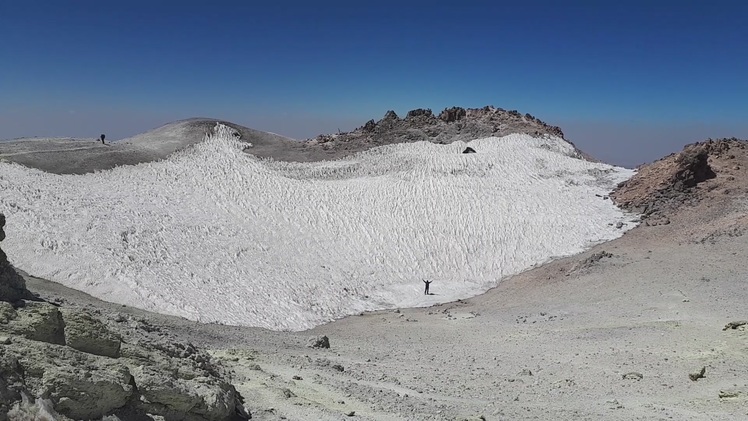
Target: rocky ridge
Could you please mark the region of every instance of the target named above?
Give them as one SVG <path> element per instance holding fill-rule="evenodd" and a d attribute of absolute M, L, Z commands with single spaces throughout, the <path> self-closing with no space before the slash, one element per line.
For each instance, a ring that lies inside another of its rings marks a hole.
<path fill-rule="evenodd" d="M 622 208 L 641 214 L 644 225 L 661 225 L 670 223 L 670 216 L 688 204 L 689 208 L 706 199 L 716 205 L 725 201 L 748 196 L 743 181 L 748 173 L 748 141 L 734 138 L 712 140 L 686 145 L 681 152 L 671 154 L 654 162 L 637 168 L 637 174 L 630 179 L 620 184 L 610 197 Z M 721 212 L 729 212 L 730 206 L 713 206 Z"/>
<path fill-rule="evenodd" d="M 0 420 L 34 419 L 41 414 L 58 419 L 125 419 L 210 420 L 248 419 L 242 398 L 226 379 L 227 372 L 208 355 L 181 341 L 144 319 L 121 313 L 106 312 L 96 308 L 48 302 L 37 299 L 25 288 L 24 281 L 9 264 L 4 253 L 0 252 L 0 382 Z M 0 238 L 4 238 L 4 216 L 0 215 Z"/>
<path fill-rule="evenodd" d="M 466 142 L 476 139 L 495 136 L 499 137 L 514 133 L 523 133 L 538 137 L 543 136 L 553 136 L 564 138 L 562 130 L 556 126 L 549 125 L 529 114 L 522 114 L 515 110 L 509 111 L 491 106 L 480 108 L 471 108 L 453 107 L 445 109 L 436 116 L 431 109 L 416 109 L 409 111 L 405 117 L 401 118 L 393 111 L 387 111 L 383 118 L 377 121 L 372 119 L 353 131 L 322 135 L 304 141 L 303 146 L 310 151 L 321 149 L 330 153 L 356 153 L 373 147 L 391 144 L 422 141 L 444 144 L 460 141 Z M 587 157 L 578 151 L 580 157 Z"/>

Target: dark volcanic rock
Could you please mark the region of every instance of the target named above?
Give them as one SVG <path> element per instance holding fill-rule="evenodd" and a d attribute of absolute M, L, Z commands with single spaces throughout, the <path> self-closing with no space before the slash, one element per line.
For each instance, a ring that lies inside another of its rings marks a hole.
<path fill-rule="evenodd" d="M 432 118 L 434 117 L 433 112 L 429 109 L 422 109 L 418 108 L 420 109 L 415 109 L 408 112 L 406 116 L 406 119 L 415 119 L 419 117 L 422 117 L 427 119 Z"/>
<path fill-rule="evenodd" d="M 34 299 L 33 295 L 26 289 L 25 283 L 8 261 L 5 253 L 0 249 L 0 300 L 12 303 L 24 299 Z M 4 215 L 0 213 L 0 241 L 5 240 L 5 235 L 4 228 L 6 220 Z"/>
<path fill-rule="evenodd" d="M 463 119 L 466 115 L 466 110 L 461 107 L 453 107 L 443 110 L 439 115 L 439 119 L 447 123 L 454 122 Z"/>
<path fill-rule="evenodd" d="M 384 121 L 393 120 L 399 120 L 399 118 L 397 114 L 392 110 L 388 110 L 385 114 L 382 120 Z"/>
<path fill-rule="evenodd" d="M 315 337 L 311 338 L 308 344 L 308 347 L 315 348 L 330 348 L 330 344 L 329 339 L 327 336 L 317 336 L 319 337 Z"/>
<path fill-rule="evenodd" d="M 374 131 L 377 125 L 377 124 L 374 119 L 370 120 L 362 127 L 362 131 L 366 132 L 370 132 L 369 133 Z"/>
<path fill-rule="evenodd" d="M 549 125 L 529 114 L 522 114 L 515 110 L 507 111 L 503 109 L 490 106 L 481 108 L 469 109 L 454 107 L 445 109 L 436 116 L 430 109 L 416 109 L 409 111 L 404 119 L 399 118 L 396 112 L 389 110 L 380 121 L 370 120 L 361 127 L 349 132 L 318 136 L 302 143 L 304 151 L 308 154 L 309 160 L 334 159 L 379 146 L 400 143 L 423 141 L 444 144 L 460 141 L 466 142 L 477 139 L 495 136 L 499 137 L 515 133 L 527 134 L 538 137 L 548 135 L 563 138 L 564 134 L 558 127 Z M 579 157 L 589 159 L 583 153 L 578 152 Z"/>

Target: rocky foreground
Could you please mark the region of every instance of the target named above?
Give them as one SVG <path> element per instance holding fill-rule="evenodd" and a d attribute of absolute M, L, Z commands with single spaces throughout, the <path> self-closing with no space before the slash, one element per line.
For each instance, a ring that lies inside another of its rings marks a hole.
<path fill-rule="evenodd" d="M 140 419 L 146 416 L 165 419 L 204 420 L 223 420 L 248 419 L 241 396 L 225 379 L 225 371 L 212 361 L 211 357 L 142 318 L 123 313 L 104 312 L 94 307 L 85 307 L 41 300 L 26 289 L 25 282 L 9 264 L 4 253 L 0 250 L 0 365 L 0 420 L 33 419 L 45 413 L 60 419 L 98 419 L 112 414 L 123 420 Z M 4 238 L 5 217 L 0 214 L 0 239 Z"/>

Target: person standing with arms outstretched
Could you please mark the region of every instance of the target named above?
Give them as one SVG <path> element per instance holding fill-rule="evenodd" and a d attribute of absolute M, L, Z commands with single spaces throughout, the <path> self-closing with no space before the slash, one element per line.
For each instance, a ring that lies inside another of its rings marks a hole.
<path fill-rule="evenodd" d="M 432 281 L 423 280 L 423 281 L 425 284 L 425 288 L 424 293 L 425 295 L 429 295 L 429 289 L 430 283 L 434 282 Z"/>

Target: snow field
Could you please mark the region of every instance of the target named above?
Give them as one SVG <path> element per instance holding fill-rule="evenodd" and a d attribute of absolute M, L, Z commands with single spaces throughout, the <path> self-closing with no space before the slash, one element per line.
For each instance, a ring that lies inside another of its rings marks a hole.
<path fill-rule="evenodd" d="M 218 125 L 214 136 L 207 136 L 204 142 L 174 154 L 167 160 L 84 175 L 54 175 L 12 164 L 0 163 L 0 209 L 8 218 L 3 246 L 13 264 L 35 276 L 46 278 L 112 302 L 201 321 L 264 327 L 277 330 L 302 330 L 348 315 L 367 310 L 428 305 L 477 295 L 496 285 L 503 278 L 555 257 L 577 253 L 594 243 L 616 238 L 633 225 L 617 207 L 600 197 L 634 173 L 630 170 L 575 159 L 572 146 L 560 139 L 515 135 L 442 145 L 423 142 L 387 146 L 361 153 L 347 160 L 311 163 L 288 163 L 259 159 L 241 152 L 248 145 L 234 139 L 230 128 Z M 431 295 L 424 296 L 422 279 L 432 279 Z M 468 144 L 479 153 L 460 154 Z M 625 224 L 623 229 L 614 228 L 617 221 Z"/>

